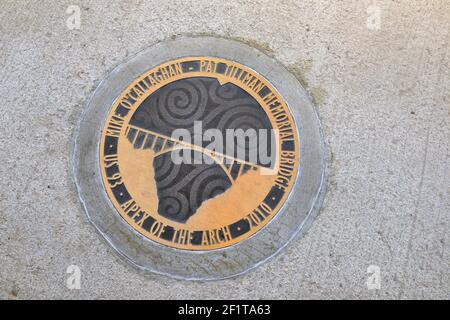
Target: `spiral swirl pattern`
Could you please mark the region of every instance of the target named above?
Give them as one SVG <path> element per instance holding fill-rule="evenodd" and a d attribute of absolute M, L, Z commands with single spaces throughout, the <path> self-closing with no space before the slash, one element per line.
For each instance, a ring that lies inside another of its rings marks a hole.
<path fill-rule="evenodd" d="M 171 152 L 165 152 L 154 158 L 155 177 L 159 201 L 158 208 L 158 213 L 167 218 L 182 223 L 186 222 L 197 210 L 201 206 L 204 201 L 211 199 L 223 193 L 231 186 L 231 182 L 226 174 L 218 164 L 209 165 L 205 164 L 196 165 L 186 164 L 179 164 L 175 165 L 171 160 Z M 172 165 L 165 165 L 168 163 Z"/>

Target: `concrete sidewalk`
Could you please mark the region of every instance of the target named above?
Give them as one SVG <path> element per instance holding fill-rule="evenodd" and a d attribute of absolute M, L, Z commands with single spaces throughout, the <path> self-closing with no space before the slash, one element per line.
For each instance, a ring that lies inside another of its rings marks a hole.
<path fill-rule="evenodd" d="M 166 299 L 241 298 L 255 299 L 338 298 L 450 298 L 449 256 L 450 204 L 449 196 L 450 78 L 450 3 L 446 0 L 425 1 L 350 0 L 333 2 L 324 0 L 288 1 L 105 1 L 28 1 L 2 0 L 0 4 L 0 95 L 1 99 L 0 156 L 2 178 L 0 192 L 0 299 L 49 298 L 111 298 Z M 204 283 L 179 281 L 159 276 L 140 274 L 112 252 L 88 222 L 79 202 L 72 178 L 71 158 L 74 129 L 90 94 L 111 69 L 129 56 L 156 42 L 182 34 L 210 34 L 244 41 L 273 56 L 294 72 L 309 91 L 318 109 L 329 150 L 329 170 L 328 189 L 322 210 L 306 236 L 295 241 L 281 254 L 255 271 L 231 280 Z M 70 290 L 66 287 L 67 269 L 72 264 L 81 268 L 81 290 Z M 67 8 L 72 4 L 82 9 L 80 29 L 69 30 Z M 380 267 L 380 290 L 368 290 L 369 266 Z"/>

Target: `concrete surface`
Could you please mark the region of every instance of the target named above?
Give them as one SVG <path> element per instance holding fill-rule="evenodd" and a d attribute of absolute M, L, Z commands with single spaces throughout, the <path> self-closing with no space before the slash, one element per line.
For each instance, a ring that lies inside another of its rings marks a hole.
<path fill-rule="evenodd" d="M 367 9 L 374 1 L 272 1 L 26 1 L 2 0 L 0 4 L 0 93 L 2 104 L 0 135 L 1 186 L 0 191 L 0 297 L 5 299 L 48 298 L 189 298 L 450 298 L 449 255 L 450 203 L 449 199 L 450 5 L 448 1 L 375 1 L 381 10 L 381 25 L 378 31 L 367 27 Z M 323 209 L 306 236 L 293 242 L 282 254 L 255 271 L 232 280 L 205 283 L 179 281 L 159 276 L 142 276 L 115 255 L 88 223 L 75 192 L 70 161 L 74 128 L 89 95 L 108 71 L 125 58 L 155 42 L 180 34 L 208 33 L 243 40 L 265 50 L 291 68 L 309 89 L 317 104 L 330 152 L 330 175 Z M 81 268 L 81 290 L 68 290 L 66 268 L 73 263 Z M 81 29 L 69 30 L 66 25 L 68 5 L 79 5 L 81 9 Z M 381 271 L 381 290 L 368 290 L 366 283 L 369 265 L 378 265 Z"/>

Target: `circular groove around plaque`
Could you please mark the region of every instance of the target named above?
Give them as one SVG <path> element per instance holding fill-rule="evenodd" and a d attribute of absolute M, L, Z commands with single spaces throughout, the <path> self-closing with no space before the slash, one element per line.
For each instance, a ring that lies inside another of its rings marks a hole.
<path fill-rule="evenodd" d="M 210 37 L 192 37 L 173 40 L 157 44 L 143 51 L 117 67 L 96 89 L 80 122 L 75 141 L 74 170 L 77 189 L 89 219 L 112 247 L 130 262 L 141 269 L 180 278 L 204 280 L 225 278 L 242 273 L 262 263 L 280 250 L 300 231 L 305 231 L 318 211 L 324 191 L 325 153 L 318 119 L 307 94 L 295 78 L 277 62 L 253 48 L 238 42 Z"/>

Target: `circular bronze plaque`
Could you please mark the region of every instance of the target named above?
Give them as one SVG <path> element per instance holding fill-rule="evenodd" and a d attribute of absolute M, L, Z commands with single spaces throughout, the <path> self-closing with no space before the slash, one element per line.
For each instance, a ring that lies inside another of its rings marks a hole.
<path fill-rule="evenodd" d="M 319 120 L 308 95 L 294 76 L 277 61 L 254 48 L 236 41 L 211 37 L 182 37 L 155 44 L 118 65 L 99 85 L 89 100 L 76 132 L 73 165 L 76 186 L 88 219 L 110 246 L 137 269 L 184 279 L 207 280 L 228 278 L 255 268 L 282 250 L 295 236 L 306 231 L 317 214 L 324 194 L 325 155 Z"/>
<path fill-rule="evenodd" d="M 205 57 L 187 57 L 166 62 L 155 67 L 140 76 L 124 90 L 112 107 L 104 124 L 100 144 L 100 163 L 103 183 L 109 197 L 117 211 L 134 229 L 149 239 L 170 247 L 189 250 L 209 250 L 230 246 L 255 234 L 276 216 L 288 197 L 296 178 L 299 164 L 299 141 L 294 120 L 285 102 L 273 86 L 258 73 L 239 63 L 224 59 Z M 179 138 L 175 133 L 180 129 L 185 130 L 185 135 Z"/>

